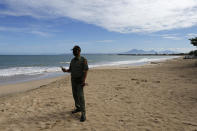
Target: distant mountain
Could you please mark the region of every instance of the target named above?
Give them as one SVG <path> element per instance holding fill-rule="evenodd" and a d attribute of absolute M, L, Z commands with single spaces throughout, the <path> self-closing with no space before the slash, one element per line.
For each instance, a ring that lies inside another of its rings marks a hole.
<path fill-rule="evenodd" d="M 123 54 L 175 54 L 178 52 L 170 51 L 171 50 L 160 51 L 158 52 L 154 50 L 147 51 L 135 49 L 134 49 L 130 50 L 131 51 L 120 53 Z"/>

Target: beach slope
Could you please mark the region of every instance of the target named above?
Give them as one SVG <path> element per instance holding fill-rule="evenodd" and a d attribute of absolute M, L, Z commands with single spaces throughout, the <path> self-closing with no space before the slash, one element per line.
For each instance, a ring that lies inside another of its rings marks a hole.
<path fill-rule="evenodd" d="M 87 117 L 87 121 L 83 123 L 79 122 L 80 114 L 71 115 L 71 111 L 74 107 L 71 88 L 70 77 L 63 77 L 48 84 L 43 85 L 38 88 L 23 92 L 5 96 L 0 98 L 0 130 L 29 130 L 27 131 L 48 130 L 60 131 L 71 130 L 110 131 L 110 130 L 139 131 L 157 131 L 161 130 L 174 131 L 197 131 L 197 60 L 185 60 L 181 58 L 177 58 L 172 60 L 168 60 L 164 62 L 158 62 L 143 66 L 131 67 L 122 67 L 90 69 L 87 79 L 88 86 L 85 87 L 85 93 Z M 22 86 L 30 86 L 27 84 Z"/>

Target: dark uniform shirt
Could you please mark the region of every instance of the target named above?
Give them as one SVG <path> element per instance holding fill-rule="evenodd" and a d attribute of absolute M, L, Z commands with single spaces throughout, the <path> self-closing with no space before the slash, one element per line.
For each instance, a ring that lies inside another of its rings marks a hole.
<path fill-rule="evenodd" d="M 74 78 L 82 78 L 84 75 L 84 71 L 87 71 L 89 69 L 88 66 L 86 58 L 85 58 L 81 56 L 77 57 L 74 57 L 71 61 L 69 69 L 71 73 L 71 77 Z"/>

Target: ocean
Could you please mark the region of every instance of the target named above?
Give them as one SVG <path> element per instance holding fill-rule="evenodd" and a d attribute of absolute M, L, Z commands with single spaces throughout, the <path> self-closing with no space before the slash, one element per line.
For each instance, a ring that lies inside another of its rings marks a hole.
<path fill-rule="evenodd" d="M 67 55 L 0 55 L 0 85 L 6 84 L 10 84 L 14 83 L 40 79 L 54 77 L 64 75 L 68 75 L 68 73 L 63 73 L 61 70 L 60 66 L 67 68 L 69 67 L 70 62 L 74 55 L 70 54 L 65 54 Z M 127 55 L 105 54 L 82 54 L 82 56 L 86 57 L 88 61 L 89 67 L 90 68 L 105 66 L 127 65 L 133 65 L 135 66 L 145 64 L 149 62 L 156 61 L 161 61 L 174 58 L 179 56 L 139 56 Z"/>

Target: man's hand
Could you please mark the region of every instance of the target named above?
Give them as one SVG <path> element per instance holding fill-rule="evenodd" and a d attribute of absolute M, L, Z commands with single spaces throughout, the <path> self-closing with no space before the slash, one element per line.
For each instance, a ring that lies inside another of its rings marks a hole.
<path fill-rule="evenodd" d="M 87 71 L 84 71 L 84 76 L 83 81 L 81 85 L 83 87 L 87 85 L 89 84 L 85 83 L 86 78 L 87 74 Z"/>
<path fill-rule="evenodd" d="M 63 72 L 68 72 L 68 70 L 62 67 L 61 68 Z"/>
<path fill-rule="evenodd" d="M 83 82 L 81 85 L 82 87 L 87 86 L 88 86 L 88 83 Z"/>

